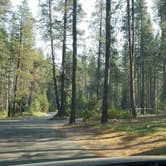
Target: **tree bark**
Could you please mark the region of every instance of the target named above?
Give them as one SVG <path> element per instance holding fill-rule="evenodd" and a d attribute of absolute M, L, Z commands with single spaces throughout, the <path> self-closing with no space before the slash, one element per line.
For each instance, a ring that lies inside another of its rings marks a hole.
<path fill-rule="evenodd" d="M 54 52 L 54 43 L 53 36 L 52 23 L 53 25 L 52 18 L 52 0 L 49 0 L 49 16 L 50 28 L 49 26 L 50 30 L 50 35 L 49 33 L 50 37 L 51 47 L 52 63 L 53 76 L 54 86 L 55 95 L 56 101 L 56 105 L 58 110 L 58 114 L 61 110 L 59 100 L 58 89 L 56 75 L 55 61 Z"/>
<path fill-rule="evenodd" d="M 111 6 L 111 2 L 110 0 L 106 0 L 106 48 L 105 59 L 105 63 L 104 80 L 104 90 L 103 97 L 102 112 L 101 123 L 104 124 L 108 122 L 107 111 L 108 113 L 108 78 L 109 62 L 110 56 L 111 50 L 110 52 L 111 37 L 111 33 L 110 16 L 111 12 L 110 10 Z"/>
<path fill-rule="evenodd" d="M 22 45 L 22 26 L 23 22 L 22 24 L 22 19 L 21 17 L 20 27 L 20 31 L 19 34 L 20 32 L 19 36 L 20 34 L 19 39 L 19 50 L 17 62 L 16 69 L 15 79 L 14 86 L 13 92 L 14 90 L 13 100 L 13 104 L 11 116 L 14 117 L 16 112 L 16 101 L 17 93 L 18 79 L 18 73 L 17 73 L 20 68 L 21 53 Z"/>
<path fill-rule="evenodd" d="M 64 16 L 63 20 L 64 18 L 63 33 L 63 43 L 62 58 L 62 68 L 61 83 L 61 111 L 60 113 L 62 117 L 64 116 L 65 112 L 65 97 L 64 93 L 65 89 L 64 90 L 65 82 L 65 70 L 66 54 L 66 37 L 67 21 L 67 0 L 65 0 L 64 11 Z"/>
<path fill-rule="evenodd" d="M 162 100 L 163 102 L 166 102 L 166 62 L 165 61 L 163 62 L 163 94 L 162 94 Z M 165 59 L 164 59 L 165 60 Z"/>
<path fill-rule="evenodd" d="M 75 120 L 76 108 L 76 74 L 77 58 L 77 0 L 73 0 L 73 59 L 72 74 L 72 100 L 71 107 L 70 122 L 68 123 L 72 124 L 75 124 Z"/>
<path fill-rule="evenodd" d="M 144 76 L 144 46 L 143 42 L 144 44 L 143 35 L 143 21 L 142 10 L 141 13 L 141 36 L 140 47 L 140 51 L 141 65 L 141 89 L 140 102 L 141 110 L 141 114 L 144 114 L 144 105 L 145 91 Z"/>
<path fill-rule="evenodd" d="M 7 89 L 8 93 L 7 91 L 8 95 L 8 117 L 11 117 L 11 111 L 12 107 L 11 104 L 11 55 L 8 60 L 9 61 L 9 65 L 8 78 L 7 76 L 8 84 L 7 82 L 8 86 L 8 91 Z"/>
<path fill-rule="evenodd" d="M 130 0 L 127 0 L 127 5 L 128 21 L 128 36 L 129 40 L 128 38 L 129 46 L 129 59 L 130 63 L 129 61 L 130 65 L 130 107 L 133 118 L 137 117 L 136 116 L 135 106 L 134 101 L 134 93 L 133 78 L 133 53 L 134 51 L 133 46 L 134 48 L 133 42 L 134 32 L 132 35 L 132 41 L 131 38 L 131 22 L 130 7 Z M 133 12 L 133 3 L 132 5 L 132 14 Z M 135 23 L 132 23 L 132 29 L 134 24 Z M 135 18 L 131 19 L 133 20 Z M 133 13 L 132 16 L 133 17 Z"/>
<path fill-rule="evenodd" d="M 99 43 L 98 52 L 97 67 L 97 100 L 99 100 L 99 95 L 100 81 L 100 75 L 101 61 L 101 49 L 102 39 L 101 41 L 102 35 L 102 26 L 103 12 L 102 0 L 100 0 L 100 23 L 99 27 L 100 25 L 99 30 Z"/>
<path fill-rule="evenodd" d="M 132 53 L 131 52 L 132 56 L 132 81 L 133 87 L 132 85 L 133 89 L 133 102 L 132 106 L 133 104 L 132 111 L 132 116 L 135 117 L 136 117 L 135 102 L 135 97 L 136 99 L 135 94 L 136 96 L 135 91 L 135 74 L 134 76 L 135 70 L 135 60 L 134 62 L 135 56 L 135 17 L 134 19 L 135 13 L 134 4 L 134 0 L 132 0 L 132 51 L 131 49 Z"/>

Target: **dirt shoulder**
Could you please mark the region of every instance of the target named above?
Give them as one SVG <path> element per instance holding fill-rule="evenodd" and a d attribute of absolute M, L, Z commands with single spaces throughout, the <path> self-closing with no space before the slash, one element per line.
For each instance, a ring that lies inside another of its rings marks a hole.
<path fill-rule="evenodd" d="M 67 135 L 69 137 L 73 140 L 78 144 L 92 153 L 101 157 L 121 156 L 144 155 L 166 155 L 166 119 L 163 117 L 159 117 L 157 118 L 141 118 L 134 120 L 127 121 L 121 120 L 112 120 L 109 124 L 104 126 L 100 125 L 100 123 L 96 122 L 90 122 L 77 124 L 76 126 L 63 126 L 62 129 Z"/>

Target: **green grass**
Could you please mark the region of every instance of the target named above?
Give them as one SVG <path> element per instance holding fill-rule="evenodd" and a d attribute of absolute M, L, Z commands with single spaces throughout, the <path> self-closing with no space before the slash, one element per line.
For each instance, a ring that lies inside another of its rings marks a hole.
<path fill-rule="evenodd" d="M 114 127 L 114 130 L 122 130 L 127 132 L 130 133 L 137 135 L 145 135 L 156 132 L 165 130 L 166 132 L 166 120 L 156 120 L 158 121 L 153 121 L 141 122 L 137 122 L 129 124 L 118 125 Z"/>
<path fill-rule="evenodd" d="M 47 116 L 47 113 L 45 112 L 41 112 L 37 111 L 39 112 L 36 111 L 35 112 L 31 112 L 30 115 L 30 116 L 37 117 L 43 117 Z"/>
<path fill-rule="evenodd" d="M 21 118 L 36 117 L 44 117 L 48 114 L 44 112 L 35 111 L 37 112 L 25 112 L 16 114 L 13 118 L 12 117 L 10 118 L 7 116 L 7 112 L 0 112 L 0 118 L 1 120 L 6 119 L 11 119 Z"/>
<path fill-rule="evenodd" d="M 138 137 L 141 136 L 145 136 L 153 134 L 158 132 L 162 132 L 166 133 L 166 119 L 164 116 L 160 118 L 157 117 L 152 119 L 151 118 L 143 119 L 129 120 L 118 120 L 112 121 L 105 125 L 101 125 L 100 122 L 101 121 L 89 121 L 81 123 L 78 128 L 80 127 L 81 128 L 90 132 L 94 132 L 98 134 L 116 132 L 125 132 L 126 134 Z"/>
<path fill-rule="evenodd" d="M 109 123 L 105 125 L 101 125 L 99 121 L 89 121 L 85 123 L 81 123 L 76 126 L 75 126 L 73 131 L 76 132 L 81 133 L 78 138 L 78 141 L 81 137 L 81 144 L 90 149 L 91 148 L 96 148 L 96 147 L 100 149 L 104 147 L 114 146 L 114 151 L 109 151 L 106 155 L 105 151 L 99 152 L 99 155 L 106 156 L 111 155 L 109 156 L 140 155 L 166 155 L 166 146 L 165 142 L 166 134 L 166 120 L 164 116 L 158 117 L 159 116 L 152 117 L 154 118 L 144 116 L 143 118 L 131 119 L 130 120 L 124 119 L 116 120 L 118 119 L 112 119 Z M 85 135 L 85 139 L 84 141 L 84 137 Z M 121 149 L 118 148 L 120 147 Z"/>
<path fill-rule="evenodd" d="M 105 126 L 101 126 L 103 134 L 106 131 L 118 131 L 127 132 L 125 133 L 133 135 L 138 136 L 144 136 L 152 134 L 156 132 L 161 132 L 159 131 L 166 132 L 166 119 L 163 119 L 159 120 L 150 120 L 134 122 L 130 122 L 120 123 L 109 124 Z"/>
<path fill-rule="evenodd" d="M 6 119 L 7 117 L 7 112 L 1 111 L 0 112 L 0 119 Z"/>

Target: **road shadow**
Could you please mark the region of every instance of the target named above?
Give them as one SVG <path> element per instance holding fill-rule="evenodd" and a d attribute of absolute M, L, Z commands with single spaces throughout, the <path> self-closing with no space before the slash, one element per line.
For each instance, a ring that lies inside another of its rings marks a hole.
<path fill-rule="evenodd" d="M 151 150 L 145 151 L 140 153 L 134 154 L 135 156 L 138 155 L 166 155 L 166 146 L 162 146 L 164 147 L 155 148 Z"/>
<path fill-rule="evenodd" d="M 66 160 L 75 159 L 88 158 L 92 158 L 96 155 L 89 154 L 87 150 L 84 149 L 79 145 L 75 143 L 69 138 L 66 135 L 62 130 L 57 127 L 65 122 L 59 121 L 49 121 L 45 119 L 32 119 L 28 120 L 26 119 L 24 120 L 4 120 L 0 121 L 0 166 L 18 165 L 32 163 L 46 162 Z"/>

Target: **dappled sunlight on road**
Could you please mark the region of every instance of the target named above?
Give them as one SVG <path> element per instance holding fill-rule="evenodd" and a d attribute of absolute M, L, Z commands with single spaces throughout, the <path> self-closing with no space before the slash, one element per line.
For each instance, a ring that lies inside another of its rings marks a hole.
<path fill-rule="evenodd" d="M 79 145 L 74 142 L 70 139 L 66 137 L 64 133 L 59 129 L 57 128 L 65 122 L 63 121 L 51 121 L 44 119 L 39 118 L 39 119 L 14 120 L 0 121 L 1 128 L 0 129 L 0 165 L 12 165 L 18 163 L 23 163 L 53 161 L 65 159 L 76 158 L 90 158 L 94 156 L 90 154 Z"/>

